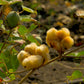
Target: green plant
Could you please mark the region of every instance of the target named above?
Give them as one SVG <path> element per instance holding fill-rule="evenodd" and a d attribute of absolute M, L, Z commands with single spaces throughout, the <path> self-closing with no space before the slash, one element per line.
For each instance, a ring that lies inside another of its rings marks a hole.
<path fill-rule="evenodd" d="M 22 84 L 26 78 L 32 74 L 33 72 L 39 68 L 44 66 L 56 60 L 58 60 L 66 56 L 70 54 L 70 53 L 74 54 L 75 57 L 80 57 L 81 53 L 82 54 L 84 55 L 84 53 L 82 52 L 77 53 L 79 54 L 71 53 L 73 52 L 79 49 L 84 47 L 84 45 L 81 46 L 77 48 L 67 52 L 64 51 L 68 49 L 74 44 L 74 43 L 73 39 L 70 37 L 70 33 L 68 29 L 67 28 L 63 28 L 60 30 L 56 30 L 55 28 L 51 28 L 47 33 L 46 41 L 49 46 L 57 50 L 58 52 L 58 57 L 56 57 L 52 59 L 50 59 L 49 50 L 47 46 L 43 44 L 41 46 L 41 39 L 38 40 L 36 36 L 35 38 L 31 33 L 38 25 L 38 21 L 33 18 L 29 15 L 19 15 L 24 11 L 28 11 L 26 12 L 37 14 L 37 12 L 31 9 L 24 6 L 23 7 L 23 2 L 20 0 L 11 0 L 4 1 L 6 0 L 0 0 L 0 5 L 2 5 L 1 11 L 0 14 L 0 28 L 2 31 L 2 35 L 6 34 L 7 36 L 5 41 L 5 38 L 3 42 L 0 42 L 0 83 L 9 82 L 13 81 L 15 79 L 15 75 L 18 73 L 21 73 L 25 71 L 30 70 L 27 75 L 23 78 L 22 79 L 18 84 Z M 66 77 L 70 80 L 78 78 L 83 77 L 82 73 L 80 71 L 76 71 L 72 73 L 72 76 L 71 76 Z M 20 71 L 16 72 L 16 71 L 19 66 L 19 62 L 28 70 Z M 26 28 L 23 24 L 22 26 L 22 22 L 32 22 L 29 28 Z M 23 10 L 19 12 L 18 8 L 16 8 L 16 11 L 13 9 L 15 4 L 20 5 L 22 9 Z M 69 45 L 71 46 L 66 47 L 66 45 L 64 45 L 65 41 L 67 45 Z M 20 52 L 19 52 L 16 47 L 18 46 L 20 50 Z M 15 15 L 14 16 L 10 15 L 11 13 Z M 62 34 L 62 38 L 59 34 L 59 33 Z M 12 24 L 12 19 L 15 22 L 13 23 Z M 28 62 L 31 65 L 30 67 L 28 64 Z M 68 42 L 67 39 L 67 38 L 69 38 Z M 14 19 L 11 17 L 15 17 Z M 35 66 L 32 65 L 36 64 L 35 65 Z M 36 24 L 37 22 L 37 26 Z M 69 43 L 70 41 L 70 44 Z"/>

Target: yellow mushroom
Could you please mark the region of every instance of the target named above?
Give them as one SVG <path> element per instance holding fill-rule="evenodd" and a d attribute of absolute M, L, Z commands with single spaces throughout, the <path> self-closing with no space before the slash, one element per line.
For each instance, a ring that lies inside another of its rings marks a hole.
<path fill-rule="evenodd" d="M 66 37 L 61 41 L 61 45 L 62 51 L 64 51 L 70 48 L 71 48 L 74 43 L 73 37 L 72 39 L 70 36 L 68 36 Z"/>
<path fill-rule="evenodd" d="M 22 50 L 18 53 L 17 58 L 18 59 L 21 64 L 23 60 L 29 56 L 31 55 L 27 52 L 23 50 Z"/>
<path fill-rule="evenodd" d="M 70 37 L 70 31 L 67 28 L 62 28 L 62 29 L 58 30 L 55 29 L 55 28 L 52 28 L 47 31 L 46 42 L 48 45 L 49 46 L 55 49 L 55 50 L 57 50 L 60 54 L 62 50 L 64 50 L 63 48 L 67 48 L 68 49 L 69 47 L 71 47 L 72 44 L 70 44 L 70 42 L 69 43 L 65 44 L 66 42 L 65 43 L 64 42 L 66 40 L 62 41 L 62 40 L 68 36 Z M 66 46 L 67 44 L 69 44 L 69 46 Z M 68 38 L 71 39 L 71 38 Z M 72 40 L 69 40 L 72 41 Z M 72 42 L 73 43 L 73 42 Z M 64 46 L 64 47 L 63 47 Z"/>
<path fill-rule="evenodd" d="M 43 57 L 39 55 L 32 55 L 26 58 L 22 61 L 22 66 L 26 69 L 28 70 L 33 69 L 40 67 L 43 63 Z"/>
<path fill-rule="evenodd" d="M 47 32 L 46 41 L 47 39 L 50 40 L 56 40 L 57 39 L 56 36 L 57 30 L 54 28 L 50 28 Z"/>
<path fill-rule="evenodd" d="M 51 47 L 51 44 L 50 43 L 53 41 L 58 39 L 56 33 L 57 35 L 57 30 L 54 28 L 52 28 L 48 30 L 47 33 L 46 38 L 46 42 L 48 45 L 49 46 Z"/>
<path fill-rule="evenodd" d="M 50 41 L 50 47 L 54 48 L 56 51 L 60 52 L 61 49 L 60 42 L 55 40 L 54 41 Z"/>
<path fill-rule="evenodd" d="M 50 59 L 49 50 L 47 46 L 43 44 L 44 45 L 42 45 L 38 47 L 37 48 L 36 54 L 37 52 L 37 54 L 42 56 L 44 60 L 44 63 L 48 62 Z"/>
<path fill-rule="evenodd" d="M 26 45 L 24 49 L 25 51 L 30 53 L 31 55 L 35 55 L 36 53 L 37 46 L 36 43 L 33 43 Z"/>
<path fill-rule="evenodd" d="M 59 29 L 56 35 L 57 38 L 58 36 L 58 39 L 56 40 L 60 41 L 66 37 L 66 36 L 70 36 L 70 31 L 66 28 L 62 28 L 60 31 Z"/>

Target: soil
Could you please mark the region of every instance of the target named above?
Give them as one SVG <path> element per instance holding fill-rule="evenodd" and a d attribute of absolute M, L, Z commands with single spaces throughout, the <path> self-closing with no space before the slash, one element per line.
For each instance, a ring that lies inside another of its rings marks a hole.
<path fill-rule="evenodd" d="M 24 1 L 24 5 L 28 7 L 30 7 L 34 9 L 38 11 L 38 15 L 37 16 L 33 15 L 31 16 L 33 17 L 39 21 L 40 22 L 40 26 L 37 27 L 39 28 L 37 28 L 31 33 L 40 35 L 43 41 L 42 43 L 46 44 L 45 38 L 46 34 L 46 32 L 49 28 L 54 27 L 57 29 L 59 29 L 63 27 L 67 27 L 71 32 L 71 36 L 74 38 L 75 42 L 74 46 L 70 49 L 74 49 L 72 48 L 75 47 L 75 48 L 80 46 L 80 45 L 84 44 L 84 18 L 80 18 L 80 22 L 75 14 L 76 10 L 81 9 L 83 9 L 84 11 L 84 5 L 83 7 L 84 1 L 82 0 L 76 0 L 78 1 L 72 0 L 40 0 L 42 1 L 38 0 L 23 0 Z M 78 79 L 76 80 L 71 83 L 73 81 L 69 81 L 69 83 L 67 83 L 67 76 L 70 76 L 74 70 L 73 69 L 73 67 L 84 67 L 84 60 L 82 59 L 75 59 L 74 61 L 74 58 L 64 58 L 58 61 L 55 61 L 41 68 L 40 68 L 37 70 L 25 80 L 23 84 L 80 84 L 81 81 L 81 84 L 84 84 L 83 81 L 84 80 Z M 18 84 L 18 80 L 19 81 L 29 72 L 25 72 L 23 73 L 17 74 L 16 76 L 16 80 L 15 80 L 8 84 Z M 54 49 L 50 48 L 50 52 L 51 58 L 53 58 L 57 56 L 57 53 Z M 22 66 L 20 64 L 20 66 L 17 71 L 19 71 L 24 70 Z M 32 5 L 33 4 L 37 4 L 35 3 L 40 4 L 37 7 L 33 8 Z M 25 24 L 28 28 L 29 24 L 29 23 L 25 23 Z M 81 70 L 80 71 L 84 74 L 84 70 L 79 69 Z M 84 48 L 82 49 L 79 50 L 82 51 L 84 50 Z M 72 68 L 67 67 L 69 66 L 72 67 Z M 32 3 L 30 2 L 32 1 Z"/>
<path fill-rule="evenodd" d="M 51 64 L 46 65 L 46 66 L 39 69 L 34 72 L 31 76 L 27 78 L 25 82 L 21 84 L 68 84 L 66 83 L 67 77 L 68 76 L 70 76 L 74 70 L 68 68 L 63 66 L 63 65 L 67 65 L 72 67 L 72 68 L 78 65 L 78 63 L 71 62 L 65 61 L 59 61 L 59 63 L 55 61 L 56 62 L 52 62 Z M 22 73 L 18 75 L 17 74 L 18 78 L 16 80 L 8 84 L 18 84 L 18 80 L 19 82 L 23 76 L 24 77 L 27 73 L 27 72 L 23 73 Z M 78 79 L 75 83 L 71 83 L 74 84 L 79 84 L 81 81 Z M 18 70 L 18 71 L 21 70 L 19 71 L 23 70 L 21 66 L 20 66 Z M 84 73 L 84 70 L 80 70 L 80 71 Z M 58 64 L 60 63 L 64 64 L 62 65 Z M 84 65 L 81 66 L 84 67 Z M 71 84 L 70 82 L 69 84 Z"/>

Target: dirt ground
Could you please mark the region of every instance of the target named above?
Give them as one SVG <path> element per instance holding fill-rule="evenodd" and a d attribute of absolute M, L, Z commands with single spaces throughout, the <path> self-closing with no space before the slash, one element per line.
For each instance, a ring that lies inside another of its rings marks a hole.
<path fill-rule="evenodd" d="M 67 78 L 65 77 L 71 75 L 74 70 L 66 67 L 62 65 L 66 65 L 67 67 L 67 65 L 72 67 L 72 68 L 78 65 L 78 63 L 71 62 L 65 61 L 58 61 L 60 62 L 54 61 L 56 62 L 53 62 L 47 65 L 46 66 L 39 69 L 34 72 L 31 76 L 27 78 L 25 82 L 21 84 L 67 84 L 66 81 Z M 24 77 L 27 73 L 27 72 L 23 73 L 22 73 L 18 75 L 17 74 L 17 79 L 14 81 L 8 84 L 18 84 L 18 80 L 19 82 L 23 76 Z M 71 81 L 69 81 L 70 83 L 69 84 L 80 84 L 80 81 L 82 84 L 83 84 L 83 80 L 82 79 L 82 83 L 80 79 L 79 79 L 75 81 L 72 82 L 74 83 L 71 83 Z M 23 70 L 24 69 L 20 66 L 18 70 L 19 72 L 19 70 Z M 84 73 L 84 70 L 80 70 L 80 71 Z M 84 67 L 84 65 L 82 65 L 80 66 Z"/>
<path fill-rule="evenodd" d="M 79 21 L 77 16 L 75 16 L 75 14 L 76 10 L 80 9 L 84 10 L 84 1 L 82 0 L 41 0 L 41 1 L 39 0 L 24 0 L 24 5 L 28 7 L 31 7 L 31 8 L 36 9 L 37 9 L 38 13 L 38 15 L 36 16 L 32 16 L 36 19 L 41 23 L 40 27 L 39 27 L 32 32 L 34 34 L 39 34 L 41 37 L 43 41 L 42 43 L 46 44 L 45 38 L 46 34 L 46 31 L 51 27 L 56 27 L 54 28 L 59 29 L 63 27 L 67 27 L 71 32 L 71 36 L 74 38 L 75 42 L 74 46 L 71 48 L 73 49 L 73 47 L 78 47 L 79 46 L 83 44 L 84 44 L 84 18 L 80 18 L 80 21 Z M 65 76 L 70 76 L 74 70 L 73 71 L 73 67 L 78 67 L 76 66 L 83 67 L 84 67 L 84 60 L 79 59 L 73 60 L 73 58 L 67 58 L 69 59 L 65 58 L 67 59 L 63 59 L 59 61 L 55 61 L 37 70 L 25 80 L 23 84 L 76 84 L 80 84 L 81 81 L 81 84 L 84 84 L 83 81 L 84 80 L 78 79 L 72 83 L 71 82 L 70 80 L 69 83 L 65 82 L 67 81 L 67 77 Z M 18 81 L 20 81 L 22 77 L 23 77 L 28 73 L 26 72 L 18 74 L 17 75 L 16 80 L 15 80 L 8 84 L 18 84 Z M 57 56 L 56 51 L 51 48 L 50 50 L 50 54 L 52 58 L 53 58 Z M 32 6 L 33 3 L 34 5 L 34 3 L 38 3 L 39 4 L 38 6 L 34 8 Z M 17 71 L 22 70 L 24 70 L 22 66 L 20 66 Z M 80 70 L 80 71 L 84 73 L 84 70 Z M 68 66 L 72 67 L 71 70 Z M 79 50 L 81 51 L 84 50 L 84 49 Z M 26 24 L 27 26 L 29 25 L 27 24 Z M 32 3 L 31 2 L 32 1 Z"/>

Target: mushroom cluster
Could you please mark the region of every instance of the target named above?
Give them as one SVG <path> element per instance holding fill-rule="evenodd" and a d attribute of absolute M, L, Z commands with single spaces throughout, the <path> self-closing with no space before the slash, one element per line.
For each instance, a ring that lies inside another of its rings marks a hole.
<path fill-rule="evenodd" d="M 70 36 L 70 32 L 67 28 L 63 28 L 59 30 L 58 30 L 54 28 L 50 28 L 47 32 L 46 41 L 48 45 L 49 46 L 55 49 L 60 53 L 62 53 L 66 50 L 70 48 L 71 48 L 74 43 L 74 41 L 72 37 Z"/>
<path fill-rule="evenodd" d="M 28 70 L 38 68 L 43 64 L 47 63 L 50 59 L 49 50 L 47 46 L 43 44 L 44 45 L 37 46 L 36 43 L 31 43 L 25 46 L 24 50 L 22 50 L 18 53 L 17 58 L 24 68 Z"/>

